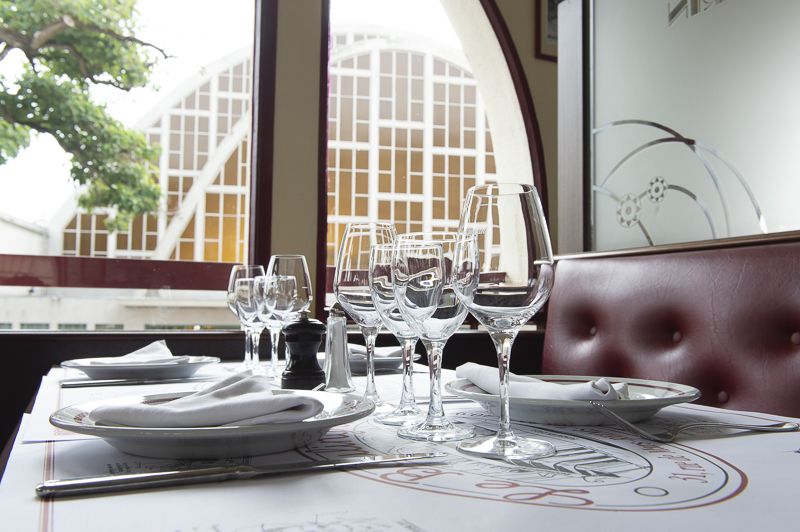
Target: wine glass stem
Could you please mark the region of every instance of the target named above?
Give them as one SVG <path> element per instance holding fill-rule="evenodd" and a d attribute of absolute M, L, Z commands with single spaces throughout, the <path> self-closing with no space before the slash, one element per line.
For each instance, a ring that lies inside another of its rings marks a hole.
<path fill-rule="evenodd" d="M 430 377 L 430 398 L 427 418 L 424 424 L 438 426 L 447 423 L 442 406 L 441 391 L 441 366 L 444 342 L 426 342 L 426 346 L 428 353 L 428 361 Z"/>
<path fill-rule="evenodd" d="M 250 365 L 251 368 L 258 368 L 260 364 L 259 355 L 260 336 L 263 329 L 252 328 L 252 333 Z"/>
<path fill-rule="evenodd" d="M 402 359 L 403 383 L 400 403 L 397 409 L 415 408 L 416 405 L 414 396 L 413 383 L 413 360 L 415 347 L 417 343 L 417 338 L 413 337 L 411 338 L 399 338 L 402 345 Z"/>
<path fill-rule="evenodd" d="M 499 333 L 492 336 L 497 349 L 498 363 L 500 382 L 500 423 L 496 438 L 500 439 L 513 437 L 513 433 L 510 428 L 509 375 L 509 368 L 511 351 L 516 334 Z"/>
<path fill-rule="evenodd" d="M 252 367 L 252 329 L 249 327 L 245 327 L 245 334 L 246 338 L 245 353 L 244 362 L 243 364 L 246 369 Z"/>
<path fill-rule="evenodd" d="M 278 374 L 278 346 L 280 337 L 281 329 L 277 328 L 269 328 L 271 344 L 270 364 L 273 374 L 276 375 Z"/>
<path fill-rule="evenodd" d="M 362 333 L 365 339 L 367 354 L 367 379 L 366 390 L 364 396 L 365 398 L 379 400 L 379 398 L 375 384 L 375 367 L 374 363 L 375 349 L 375 343 L 378 331 L 378 329 L 373 327 L 362 327 Z"/>

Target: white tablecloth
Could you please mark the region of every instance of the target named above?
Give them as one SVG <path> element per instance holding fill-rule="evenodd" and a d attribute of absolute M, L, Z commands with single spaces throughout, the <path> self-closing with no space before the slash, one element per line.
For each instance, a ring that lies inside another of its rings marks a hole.
<path fill-rule="evenodd" d="M 378 424 L 369 418 L 336 428 L 308 449 L 245 459 L 254 465 L 345 456 L 362 453 L 387 453 L 444 450 L 450 457 L 435 465 L 407 464 L 388 468 L 289 475 L 87 497 L 40 500 L 34 495 L 33 486 L 45 479 L 175 468 L 177 461 L 144 458 L 123 454 L 98 439 L 44 440 L 67 439 L 64 435 L 42 436 L 41 412 L 101 396 L 143 393 L 142 387 L 124 387 L 62 390 L 50 383 L 42 389 L 36 411 L 25 419 L 0 486 L 0 509 L 4 516 L 3 530 L 26 531 L 158 530 L 188 532 L 279 530 L 414 530 L 430 532 L 500 529 L 513 530 L 665 530 L 685 529 L 738 530 L 762 526 L 767 515 L 772 529 L 795 530 L 794 502 L 800 447 L 800 433 L 721 435 L 717 432 L 686 437 L 671 445 L 646 442 L 608 427 L 568 427 L 515 425 L 515 430 L 548 439 L 557 447 L 557 455 L 522 469 L 502 462 L 473 459 L 454 451 L 454 445 L 422 444 L 397 438 L 394 428 Z M 766 423 L 785 419 L 765 414 L 732 412 L 689 404 L 669 407 L 648 422 L 651 430 L 688 420 L 705 419 Z M 497 420 L 472 403 L 445 403 L 450 419 L 474 425 L 480 433 L 495 430 Z M 385 399 L 395 399 L 399 394 L 400 375 L 378 377 L 378 390 Z M 427 395 L 427 373 L 419 373 L 416 380 L 418 395 Z M 146 386 L 147 393 L 160 393 L 166 385 Z M 443 381 L 453 380 L 453 373 L 445 371 Z"/>

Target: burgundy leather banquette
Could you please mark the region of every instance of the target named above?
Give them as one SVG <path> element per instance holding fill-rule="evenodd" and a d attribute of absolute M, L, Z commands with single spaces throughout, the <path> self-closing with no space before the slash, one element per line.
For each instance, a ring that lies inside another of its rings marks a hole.
<path fill-rule="evenodd" d="M 800 417 L 800 241 L 796 241 L 640 255 L 566 258 L 557 261 L 554 287 L 549 302 L 543 354 L 543 373 L 649 379 L 692 385 L 703 393 L 697 403 L 739 410 L 748 410 Z"/>

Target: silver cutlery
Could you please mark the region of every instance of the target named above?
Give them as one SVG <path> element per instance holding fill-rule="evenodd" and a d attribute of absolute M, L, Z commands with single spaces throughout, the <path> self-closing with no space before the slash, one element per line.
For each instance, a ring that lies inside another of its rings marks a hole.
<path fill-rule="evenodd" d="M 207 377 L 179 378 L 163 379 L 100 379 L 92 380 L 80 379 L 61 381 L 60 386 L 62 388 L 96 387 L 105 386 L 138 385 L 163 384 L 183 383 L 204 382 L 220 380 L 225 376 L 209 376 Z"/>
<path fill-rule="evenodd" d="M 152 488 L 199 483 L 246 479 L 262 475 L 303 472 L 317 470 L 356 467 L 369 467 L 375 464 L 420 460 L 446 457 L 447 453 L 417 453 L 413 454 L 375 455 L 340 459 L 302 462 L 258 467 L 245 465 L 210 467 L 182 470 L 115 475 L 95 476 L 46 481 L 36 486 L 35 492 L 40 497 L 68 496 L 147 488 Z"/>
<path fill-rule="evenodd" d="M 596 408 L 603 415 L 614 422 L 619 427 L 627 431 L 644 439 L 665 443 L 672 442 L 677 435 L 683 430 L 695 427 L 710 428 L 727 428 L 766 432 L 782 432 L 797 431 L 800 427 L 797 423 L 790 422 L 780 423 L 769 425 L 754 425 L 718 422 L 700 422 L 683 424 L 668 431 L 660 433 L 649 433 L 637 427 L 619 416 L 603 404 L 590 400 L 590 404 Z"/>

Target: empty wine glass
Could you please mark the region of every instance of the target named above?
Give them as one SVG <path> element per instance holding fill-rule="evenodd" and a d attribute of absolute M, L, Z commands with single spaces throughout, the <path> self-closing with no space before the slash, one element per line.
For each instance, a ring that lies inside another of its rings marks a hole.
<path fill-rule="evenodd" d="M 287 320 L 295 317 L 301 312 L 309 309 L 313 300 L 312 285 L 308 268 L 304 255 L 282 255 L 273 255 L 270 259 L 266 272 L 266 276 L 279 276 L 294 277 L 296 282 L 296 299 L 293 308 L 287 314 Z"/>
<path fill-rule="evenodd" d="M 271 314 L 278 317 L 279 319 L 284 320 L 293 312 L 297 297 L 296 279 L 292 276 L 267 276 L 264 281 L 264 301 L 266 309 Z"/>
<path fill-rule="evenodd" d="M 293 320 L 301 312 L 309 309 L 313 300 L 312 285 L 306 260 L 303 255 L 291 254 L 280 254 L 271 256 L 266 271 L 267 276 L 287 276 L 294 277 L 296 281 L 296 298 L 293 309 L 281 320 L 281 326 L 279 330 L 273 320 L 268 325 L 272 325 L 270 332 L 273 347 L 271 365 L 277 375 L 278 348 L 279 334 L 286 322 Z M 284 356 L 286 361 L 289 360 L 287 344 Z"/>
<path fill-rule="evenodd" d="M 267 376 L 271 378 L 279 377 L 278 364 L 278 343 L 283 324 L 287 317 L 293 310 L 297 298 L 296 279 L 290 276 L 260 276 L 255 279 L 255 293 L 259 308 L 259 318 L 270 332 L 271 346 L 271 354 L 270 365 L 267 370 Z"/>
<path fill-rule="evenodd" d="M 245 323 L 240 316 L 236 303 L 235 284 L 237 279 L 249 278 L 253 279 L 258 276 L 262 276 L 265 274 L 263 266 L 239 265 L 235 265 L 232 269 L 229 279 L 227 291 L 227 301 L 229 309 L 233 312 L 242 323 L 245 328 L 246 338 L 245 354 L 244 361 L 240 369 L 250 369 L 252 366 L 252 337 L 253 331 Z"/>
<path fill-rule="evenodd" d="M 255 374 L 264 374 L 267 372 L 259 365 L 259 350 L 260 336 L 265 326 L 260 320 L 259 315 L 259 304 L 256 297 L 256 289 L 255 284 L 257 278 L 236 278 L 234 291 L 235 295 L 235 302 L 240 320 L 250 332 L 251 361 L 249 369 Z"/>
<path fill-rule="evenodd" d="M 424 415 L 416 405 L 413 387 L 413 360 L 415 348 L 418 341 L 417 335 L 405 321 L 397 306 L 392 283 L 392 261 L 394 249 L 393 243 L 371 246 L 369 266 L 369 285 L 373 303 L 383 323 L 389 331 L 393 333 L 402 346 L 402 360 L 403 382 L 400 403 L 394 411 L 377 416 L 376 421 L 389 425 L 402 425 L 421 421 Z"/>
<path fill-rule="evenodd" d="M 410 439 L 429 441 L 454 441 L 469 438 L 475 434 L 473 429 L 452 424 L 444 414 L 441 397 L 441 366 L 443 349 L 447 341 L 462 324 L 468 311 L 454 293 L 452 281 L 452 263 L 455 253 L 456 233 L 437 232 L 404 234 L 397 239 L 393 263 L 393 278 L 396 301 L 402 316 L 423 342 L 427 350 L 430 379 L 430 401 L 426 419 L 421 424 L 401 427 L 398 431 L 399 436 Z"/>
<path fill-rule="evenodd" d="M 377 413 L 386 413 L 394 408 L 379 397 L 375 384 L 374 354 L 375 350 L 375 341 L 382 324 L 381 319 L 373 303 L 369 283 L 369 268 L 370 250 L 372 245 L 393 243 L 397 234 L 392 223 L 348 223 L 345 229 L 339 251 L 334 282 L 334 291 L 336 299 L 353 320 L 358 324 L 365 339 L 367 355 L 367 384 L 364 397 L 375 403 Z"/>
<path fill-rule="evenodd" d="M 505 459 L 510 458 L 533 459 L 555 454 L 554 446 L 545 441 L 515 436 L 510 428 L 508 385 L 511 349 L 519 330 L 546 302 L 553 285 L 553 256 L 548 231 L 536 189 L 532 185 L 516 184 L 496 184 L 472 187 L 467 194 L 461 216 L 454 272 L 456 293 L 475 317 L 489 332 L 497 350 L 500 385 L 500 425 L 496 436 L 460 443 L 458 450 L 488 458 Z"/>

